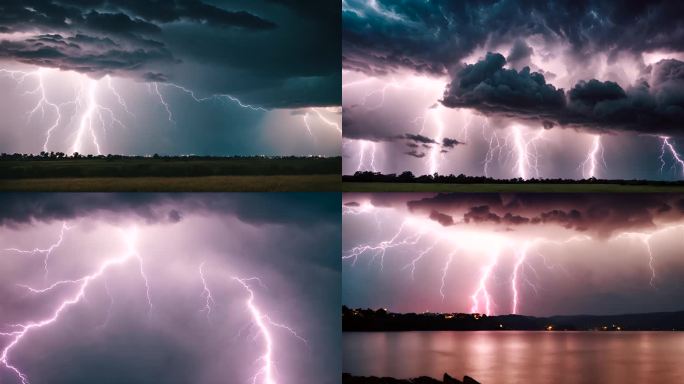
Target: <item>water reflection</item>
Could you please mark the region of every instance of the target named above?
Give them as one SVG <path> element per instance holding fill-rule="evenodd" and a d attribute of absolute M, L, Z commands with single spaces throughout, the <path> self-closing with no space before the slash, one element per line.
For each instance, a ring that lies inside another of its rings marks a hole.
<path fill-rule="evenodd" d="M 481 331 L 477 332 L 409 332 L 387 333 L 345 333 L 343 338 L 344 358 L 343 365 L 344 371 L 359 375 L 390 376 L 400 378 L 407 378 L 425 375 L 440 378 L 446 371 L 454 376 L 469 375 L 486 384 L 511 383 L 539 384 L 546 383 L 641 383 L 645 382 L 684 383 L 684 365 L 680 362 L 684 353 L 684 333 L 664 332 L 565 332 Z"/>

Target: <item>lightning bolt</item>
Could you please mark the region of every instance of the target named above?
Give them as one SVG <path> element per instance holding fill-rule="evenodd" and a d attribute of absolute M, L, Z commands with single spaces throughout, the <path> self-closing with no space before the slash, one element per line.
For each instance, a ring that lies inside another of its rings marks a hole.
<path fill-rule="evenodd" d="M 482 269 L 480 279 L 477 288 L 471 297 L 473 304 L 471 308 L 471 313 L 481 313 L 480 308 L 479 297 L 482 295 L 485 301 L 484 312 L 488 317 L 492 312 L 492 299 L 487 289 L 487 283 L 491 276 L 492 272 L 498 261 L 499 255 L 497 251 L 491 258 L 489 263 Z"/>
<path fill-rule="evenodd" d="M 444 123 L 441 116 L 440 112 L 440 108 L 434 108 L 433 115 L 437 129 L 437 134 L 435 140 L 438 144 L 433 144 L 430 150 L 429 171 L 431 175 L 437 173 L 439 168 L 439 158 L 441 149 L 440 144 L 444 135 Z"/>
<path fill-rule="evenodd" d="M 323 115 L 319 109 L 315 108 L 311 108 L 311 112 L 312 110 L 319 118 L 321 120 L 326 124 L 333 127 L 341 134 L 342 130 L 339 123 L 330 120 Z"/>
<path fill-rule="evenodd" d="M 204 268 L 205 262 L 202 262 L 199 267 L 199 273 L 201 281 L 203 286 L 202 295 L 205 301 L 205 304 L 201 312 L 206 312 L 207 320 L 210 320 L 211 311 L 215 303 L 212 293 L 207 283 L 203 268 Z"/>
<path fill-rule="evenodd" d="M 98 84 L 102 81 L 106 81 L 108 89 L 116 98 L 121 108 L 133 117 L 123 98 L 113 85 L 111 79 L 108 75 L 102 80 L 91 79 L 84 75 L 78 75 L 81 84 L 73 99 L 60 103 L 48 99 L 48 90 L 44 79 L 46 74 L 52 74 L 58 71 L 46 68 L 39 68 L 33 71 L 24 71 L 0 69 L 0 73 L 6 74 L 19 85 L 23 84 L 27 78 L 35 78 L 36 86 L 23 94 L 38 97 L 37 101 L 28 113 L 28 121 L 33 120 L 39 111 L 43 120 L 47 110 L 52 111 L 53 119 L 49 122 L 45 132 L 45 139 L 42 147 L 44 152 L 48 152 L 53 134 L 56 130 L 62 127 L 64 118 L 67 114 L 66 107 L 73 107 L 71 117 L 65 127 L 69 128 L 73 124 L 74 120 L 78 120 L 78 124 L 74 128 L 73 141 L 69 149 L 73 152 L 82 152 L 85 136 L 88 136 L 97 153 L 102 154 L 97 133 L 98 129 L 104 131 L 106 126 L 105 114 L 112 125 L 125 126 L 121 120 L 117 118 L 113 110 L 98 103 L 97 98 Z"/>
<path fill-rule="evenodd" d="M 605 161 L 603 155 L 603 147 L 601 143 L 601 135 L 593 135 L 592 146 L 587 156 L 584 160 L 580 165 L 584 179 L 596 177 L 597 173 L 597 168 L 599 164 L 598 159 L 600 158 L 601 162 L 605 165 Z"/>
<path fill-rule="evenodd" d="M 124 97 L 115 87 L 112 77 L 108 75 L 98 80 L 76 72 L 68 72 L 75 76 L 80 85 L 72 99 L 62 103 L 55 102 L 48 97 L 48 90 L 45 81 L 46 75 L 58 75 L 58 70 L 40 67 L 35 70 L 29 71 L 12 70 L 0 68 L 0 75 L 5 75 L 21 86 L 29 79 L 35 80 L 36 85 L 23 93 L 38 98 L 28 113 L 28 122 L 34 119 L 39 112 L 44 121 L 48 112 L 50 117 L 45 132 L 45 140 L 43 144 L 43 151 L 48 152 L 55 132 L 59 129 L 69 129 L 72 133 L 69 137 L 73 140 L 68 147 L 71 152 L 83 152 L 86 141 L 90 143 L 97 154 L 102 154 L 102 139 L 98 133 L 106 134 L 107 125 L 127 128 L 112 108 L 105 106 L 98 101 L 98 95 L 101 91 L 101 83 L 113 95 L 119 109 L 131 117 L 135 117 Z M 268 112 L 266 108 L 245 103 L 233 95 L 227 94 L 214 94 L 200 98 L 195 91 L 174 83 L 161 83 L 153 82 L 147 84 L 148 91 L 157 98 L 167 115 L 168 121 L 172 124 L 176 124 L 171 105 L 162 92 L 162 87 L 168 87 L 179 90 L 196 102 L 217 101 L 238 105 L 239 107 L 255 111 Z M 319 108 L 310 108 L 322 122 L 341 132 L 340 124 L 328 119 Z"/>
<path fill-rule="evenodd" d="M 199 102 L 203 102 L 215 100 L 224 101 L 229 101 L 237 105 L 242 108 L 246 109 L 250 109 L 256 111 L 268 112 L 268 110 L 262 107 L 243 103 L 242 101 L 235 97 L 229 94 L 213 94 L 205 97 L 201 97 L 197 96 L 195 91 L 174 83 L 163 83 L 162 85 L 175 88 L 183 92 L 191 97 L 194 101 Z M 158 88 L 156 90 L 159 95 Z M 157 86 L 155 82 L 155 89 Z M 159 97 L 161 98 L 161 94 Z"/>
<path fill-rule="evenodd" d="M 519 301 L 518 282 L 518 276 L 527 256 L 528 244 L 526 243 L 523 247 L 518 253 L 518 256 L 514 265 L 513 274 L 511 281 L 512 298 L 513 302 L 512 307 L 512 314 L 517 314 L 518 305 Z"/>
<path fill-rule="evenodd" d="M 671 168 L 676 169 L 677 164 L 682 170 L 682 176 L 684 176 L 684 160 L 676 150 L 671 142 L 669 137 L 663 136 L 659 136 L 662 141 L 661 150 L 661 154 L 659 158 L 661 162 L 661 173 L 662 173 L 666 164 L 665 158 L 666 152 L 670 153 L 672 157 L 674 162 Z"/>
<path fill-rule="evenodd" d="M 542 138 L 543 133 L 543 129 L 539 130 L 538 132 L 532 139 L 526 140 L 519 126 L 515 126 L 511 128 L 513 133 L 514 148 L 516 155 L 515 168 L 519 177 L 523 179 L 527 179 L 529 175 L 530 171 L 534 171 L 537 177 L 539 176 L 538 162 L 539 158 L 536 146 L 536 142 Z"/>
<path fill-rule="evenodd" d="M 308 113 L 304 113 L 303 118 L 304 124 L 309 135 L 310 136 L 313 138 L 314 138 L 311 128 L 308 121 L 309 114 Z"/>
<path fill-rule="evenodd" d="M 75 287 L 75 291 L 58 305 L 56 309 L 47 317 L 42 319 L 18 324 L 11 324 L 12 331 L 0 333 L 0 335 L 10 337 L 8 344 L 4 347 L 0 353 L 0 364 L 15 374 L 22 384 L 29 384 L 29 380 L 26 374 L 10 362 L 10 353 L 25 337 L 33 331 L 42 328 L 47 327 L 58 321 L 62 314 L 75 305 L 81 302 L 85 297 L 87 290 L 92 283 L 103 276 L 110 269 L 122 265 L 133 259 L 140 261 L 140 256 L 137 251 L 135 245 L 138 233 L 136 228 L 132 228 L 127 231 L 123 232 L 125 242 L 127 246 L 127 251 L 123 255 L 105 260 L 93 273 L 84 276 L 77 279 L 57 281 L 46 288 L 40 289 L 26 287 L 31 293 L 44 293 L 52 290 L 60 286 L 66 285 Z M 146 277 L 142 274 L 146 285 L 149 288 Z M 148 303 L 149 301 L 149 289 L 148 291 Z"/>
<path fill-rule="evenodd" d="M 445 299 L 445 295 L 444 291 L 445 287 L 445 282 L 449 269 L 450 265 L 453 260 L 453 253 L 450 253 L 448 257 L 442 270 L 441 283 L 440 290 L 440 294 L 443 300 Z"/>
<path fill-rule="evenodd" d="M 370 152 L 370 158 L 369 167 L 365 170 L 372 170 L 373 172 L 377 172 L 375 165 L 376 147 L 376 143 L 369 141 L 363 140 L 359 140 L 361 148 L 360 149 L 359 162 L 357 167 L 357 171 L 361 171 L 364 170 L 365 160 L 367 150 Z"/>
<path fill-rule="evenodd" d="M 97 107 L 97 103 L 95 93 L 97 88 L 97 84 L 95 80 L 88 80 L 87 83 L 86 109 L 81 117 L 79 126 L 76 132 L 76 136 L 73 144 L 71 148 L 71 153 L 81 152 L 83 136 L 86 132 L 90 133 L 98 155 L 102 153 L 93 127 L 94 114 L 95 114 Z"/>
<path fill-rule="evenodd" d="M 354 264 L 359 256 L 367 252 L 370 252 L 374 254 L 372 260 L 379 256 L 381 269 L 383 268 L 384 262 L 384 257 L 388 249 L 389 249 L 405 245 L 415 245 L 421 240 L 423 233 L 418 232 L 407 237 L 400 241 L 398 241 L 407 223 L 403 222 L 394 236 L 387 240 L 374 245 L 362 245 L 354 247 L 345 255 L 343 255 L 342 259 L 352 259 Z"/>
<path fill-rule="evenodd" d="M 128 108 L 127 104 L 124 99 L 116 89 L 113 85 L 111 77 L 108 74 L 105 78 L 107 83 L 108 88 L 110 91 L 116 98 L 119 104 L 126 113 L 133 117 L 135 117 L 135 116 Z"/>
<path fill-rule="evenodd" d="M 251 282 L 255 281 L 262 285 L 260 280 L 254 277 L 250 278 L 243 278 L 233 277 L 232 279 L 242 286 L 245 290 L 248 296 L 245 304 L 251 316 L 253 322 L 257 327 L 259 331 L 258 333 L 264 344 L 264 350 L 262 356 L 257 360 L 262 362 L 262 366 L 252 378 L 252 384 L 260 383 L 265 384 L 278 384 L 275 377 L 274 350 L 274 340 L 271 331 L 271 327 L 275 327 L 283 329 L 298 339 L 306 344 L 306 340 L 297 334 L 292 328 L 282 324 L 274 322 L 257 306 L 254 292 L 250 286 Z M 262 378 L 261 382 L 258 378 Z"/>
<path fill-rule="evenodd" d="M 438 243 L 437 241 L 430 246 L 419 252 L 415 258 L 411 260 L 410 264 L 405 265 L 403 269 L 411 268 L 410 275 L 411 273 L 411 278 L 413 281 L 415 276 L 414 276 L 417 263 L 426 255 L 431 252 Z M 448 269 L 448 265 L 446 265 L 444 269 Z M 452 262 L 450 258 L 449 263 Z M 442 287 L 444 284 L 443 282 Z"/>
<path fill-rule="evenodd" d="M 489 176 L 489 168 L 495 158 L 499 158 L 500 162 L 503 156 L 505 163 L 512 160 L 513 164 L 512 168 L 513 174 L 522 179 L 527 179 L 533 174 L 538 178 L 540 174 L 539 169 L 539 161 L 540 157 L 537 146 L 537 143 L 543 139 L 544 130 L 541 129 L 531 136 L 524 133 L 521 126 L 517 125 L 512 126 L 509 133 L 502 137 L 497 133 L 496 129 L 492 129 L 487 138 L 486 130 L 489 126 L 488 120 L 485 116 L 482 126 L 482 136 L 488 146 L 483 163 L 483 172 L 485 176 Z"/>
<path fill-rule="evenodd" d="M 151 89 L 152 89 L 158 98 L 160 102 L 164 108 L 166 112 L 168 117 L 168 121 L 172 123 L 172 124 L 176 124 L 176 122 L 174 118 L 168 103 L 167 102 L 164 98 L 159 90 L 159 88 L 158 83 L 154 82 L 156 83 L 152 83 Z"/>
<path fill-rule="evenodd" d="M 529 255 L 534 248 L 544 245 L 549 245 L 564 249 L 569 243 L 592 241 L 608 241 L 612 239 L 633 238 L 643 242 L 648 258 L 648 266 L 651 276 L 649 283 L 653 288 L 657 279 L 655 265 L 655 255 L 651 247 L 653 236 L 662 232 L 684 228 L 684 224 L 669 225 L 655 232 L 623 232 L 605 240 L 592 238 L 586 235 L 573 235 L 564 239 L 556 240 L 539 237 L 516 239 L 505 234 L 487 230 L 463 230 L 455 228 L 456 223 L 446 229 L 427 218 L 410 217 L 403 220 L 397 230 L 379 241 L 356 245 L 343 253 L 342 260 L 350 262 L 353 268 L 360 257 L 368 257 L 370 262 L 379 259 L 379 269 L 383 271 L 385 258 L 394 250 L 406 247 L 410 252 L 415 247 L 412 258 L 399 269 L 409 271 L 412 281 L 417 267 L 432 252 L 437 245 L 446 242 L 453 244 L 454 250 L 444 256 L 444 263 L 440 271 L 439 295 L 445 300 L 449 271 L 458 250 L 466 250 L 480 254 L 488 255 L 479 270 L 477 282 L 470 296 L 470 312 L 491 315 L 495 308 L 494 298 L 489 288 L 497 268 L 506 252 L 510 251 L 512 269 L 510 276 L 510 307 L 513 314 L 519 313 L 521 298 L 521 286 L 526 283 L 536 293 L 539 289 L 523 274 L 527 266 L 537 276 L 537 271 L 528 262 Z M 356 217 L 366 214 L 378 215 L 379 211 L 367 201 L 349 213 Z M 544 262 L 544 266 L 550 270 L 554 270 L 556 266 L 550 266 L 543 255 L 539 254 Z M 424 242 L 428 238 L 427 234 L 433 237 L 429 243 Z"/>
<path fill-rule="evenodd" d="M 44 267 L 44 276 L 46 280 L 49 272 L 48 265 L 49 259 L 53 251 L 59 247 L 60 247 L 64 239 L 65 232 L 73 228 L 73 227 L 68 226 L 66 222 L 63 222 L 59 236 L 56 242 L 53 243 L 46 248 L 36 248 L 29 250 L 20 249 L 16 248 L 6 248 L 5 251 L 9 251 L 14 252 L 25 254 L 40 254 L 44 255 L 43 261 Z"/>
<path fill-rule="evenodd" d="M 658 231 L 649 233 L 641 232 L 622 232 L 614 238 L 619 239 L 625 238 L 628 239 L 635 239 L 639 241 L 643 244 L 648 256 L 648 264 L 651 274 L 649 284 L 655 289 L 655 282 L 657 278 L 655 266 L 655 255 L 651 247 L 651 241 L 654 236 L 663 232 L 674 230 L 678 230 L 684 229 L 684 225 L 671 225 L 673 226 L 668 226 Z"/>

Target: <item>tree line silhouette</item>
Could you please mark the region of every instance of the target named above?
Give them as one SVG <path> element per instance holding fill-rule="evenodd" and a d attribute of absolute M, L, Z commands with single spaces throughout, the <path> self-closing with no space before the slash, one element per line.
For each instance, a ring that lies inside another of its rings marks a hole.
<path fill-rule="evenodd" d="M 0 179 L 84 177 L 185 177 L 208 176 L 244 176 L 293 175 L 339 175 L 341 171 L 341 157 L 253 156 L 236 156 L 228 157 L 206 156 L 162 156 L 157 154 L 150 156 L 102 155 L 83 155 L 76 153 L 69 156 L 62 152 L 42 152 L 38 154 L 0 154 Z"/>
<path fill-rule="evenodd" d="M 549 331 L 572 330 L 619 331 L 654 330 L 667 331 L 684 329 L 684 311 L 615 315 L 575 315 L 540 317 L 510 314 L 491 316 L 475 313 L 393 313 L 385 309 L 354 309 L 342 306 L 342 329 L 346 332 L 431 331 L 514 330 L 544 330 Z"/>
<path fill-rule="evenodd" d="M 540 178 L 535 178 L 525 179 L 521 178 L 499 179 L 483 176 L 467 176 L 463 174 L 455 175 L 442 175 L 435 173 L 432 175 L 425 175 L 415 176 L 411 171 L 406 171 L 400 174 L 383 174 L 379 172 L 365 171 L 358 171 L 352 175 L 342 175 L 343 182 L 362 182 L 385 183 L 410 183 L 433 184 L 610 184 L 633 185 L 653 185 L 684 186 L 684 180 L 670 181 L 662 181 L 635 179 L 631 180 L 617 179 L 600 179 L 593 177 L 586 179 Z"/>

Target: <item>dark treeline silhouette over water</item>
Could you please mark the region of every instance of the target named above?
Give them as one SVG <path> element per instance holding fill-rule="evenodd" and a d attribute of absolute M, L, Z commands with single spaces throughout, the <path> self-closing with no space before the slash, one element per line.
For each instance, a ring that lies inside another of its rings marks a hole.
<path fill-rule="evenodd" d="M 467 176 L 463 174 L 455 175 L 438 175 L 440 174 L 415 176 L 412 172 L 408 171 L 398 174 L 383 174 L 378 172 L 364 171 L 359 171 L 352 175 L 342 175 L 342 182 L 394 183 L 440 184 L 609 184 L 632 185 L 651 185 L 674 186 L 684 186 L 684 180 L 674 181 L 666 181 L 644 180 L 598 179 L 593 177 L 587 179 L 535 178 L 525 179 L 521 178 L 499 179 L 483 176 Z"/>
<path fill-rule="evenodd" d="M 424 376 L 405 380 L 386 377 L 381 378 L 372 376 L 368 377 L 358 376 L 353 376 L 347 373 L 343 373 L 342 380 L 342 384 L 479 384 L 479 382 L 468 376 L 464 376 L 462 381 L 452 377 L 449 374 L 445 373 L 442 381 Z"/>
<path fill-rule="evenodd" d="M 343 331 L 348 332 L 421 331 L 460 331 L 491 330 L 560 331 L 564 330 L 571 331 L 679 331 L 684 330 L 684 311 L 635 314 L 611 315 L 581 315 L 538 317 L 518 315 L 509 315 L 489 316 L 482 314 L 450 313 L 408 313 L 404 314 L 392 313 L 384 309 L 353 309 L 343 306 L 342 311 Z"/>

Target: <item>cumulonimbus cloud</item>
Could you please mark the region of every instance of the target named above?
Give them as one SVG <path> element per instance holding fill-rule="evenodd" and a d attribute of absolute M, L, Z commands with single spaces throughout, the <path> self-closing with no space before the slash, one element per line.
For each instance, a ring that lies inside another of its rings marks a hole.
<path fill-rule="evenodd" d="M 563 89 L 557 89 L 546 81 L 542 74 L 530 71 L 529 67 L 524 67 L 521 71 L 503 68 L 507 60 L 499 53 L 488 53 L 484 59 L 472 65 L 466 65 L 446 88 L 442 104 L 452 108 L 471 108 L 489 115 L 496 115 L 515 119 L 536 120 L 547 126 L 559 125 L 596 130 L 625 130 L 648 134 L 669 135 L 680 135 L 684 128 L 681 124 L 684 119 L 684 62 L 672 59 L 663 60 L 653 65 L 649 79 L 643 79 L 634 86 L 626 90 L 615 82 L 592 79 L 578 83 L 566 93 Z"/>

